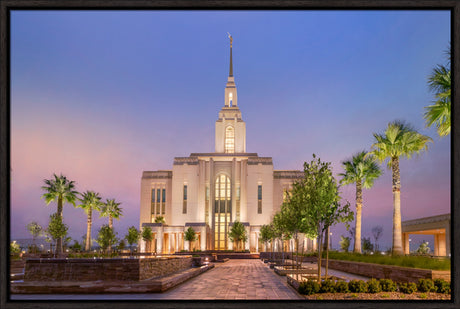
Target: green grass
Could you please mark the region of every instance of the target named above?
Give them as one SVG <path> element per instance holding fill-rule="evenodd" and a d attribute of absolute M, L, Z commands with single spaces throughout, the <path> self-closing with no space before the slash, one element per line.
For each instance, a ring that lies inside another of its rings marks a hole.
<path fill-rule="evenodd" d="M 405 267 L 420 268 L 424 269 L 441 270 L 451 270 L 451 263 L 449 258 L 433 258 L 425 256 L 392 256 L 376 254 L 374 255 L 369 255 L 331 251 L 329 254 L 329 259 L 344 260 L 369 263 L 400 266 Z"/>

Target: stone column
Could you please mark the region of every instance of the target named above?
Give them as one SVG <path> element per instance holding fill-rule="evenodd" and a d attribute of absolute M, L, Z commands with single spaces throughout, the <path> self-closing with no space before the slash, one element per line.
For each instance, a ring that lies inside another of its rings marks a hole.
<path fill-rule="evenodd" d="M 204 251 L 206 250 L 206 226 L 202 226 L 204 227 L 201 227 L 201 241 L 200 245 L 201 249 L 199 250 Z"/>
<path fill-rule="evenodd" d="M 245 250 L 249 250 L 250 248 L 250 239 L 252 238 L 248 237 L 248 241 L 245 244 Z M 250 235 L 250 226 L 245 226 L 245 228 L 247 235 Z"/>
<path fill-rule="evenodd" d="M 408 254 L 410 253 L 410 249 L 409 234 L 407 233 L 402 233 L 402 237 L 403 247 L 404 254 Z"/>
<path fill-rule="evenodd" d="M 214 231 L 215 223 L 214 207 L 215 201 L 215 189 L 214 168 L 214 162 L 212 158 L 210 158 L 209 165 L 209 174 L 210 192 L 209 196 L 210 200 L 209 210 L 209 214 L 211 217 L 209 223 L 210 221 L 211 227 L 211 235 L 210 239 L 211 245 L 211 249 L 215 249 L 215 229 Z"/>
<path fill-rule="evenodd" d="M 256 252 L 259 252 L 259 243 L 258 239 L 259 237 L 259 233 L 256 232 L 255 234 L 256 236 Z"/>
<path fill-rule="evenodd" d="M 446 256 L 450 256 L 451 254 L 451 234 L 450 236 L 451 230 L 451 221 L 450 221 L 446 224 L 445 233 L 446 251 Z"/>
<path fill-rule="evenodd" d="M 162 254 L 163 252 L 163 242 L 164 236 L 163 227 L 161 226 L 158 230 L 157 236 L 156 242 L 157 240 L 157 254 Z"/>
<path fill-rule="evenodd" d="M 435 256 L 439 256 L 440 255 L 439 248 L 440 244 L 439 240 L 440 234 L 434 234 L 434 245 L 433 243 L 434 252 L 433 252 Z"/>

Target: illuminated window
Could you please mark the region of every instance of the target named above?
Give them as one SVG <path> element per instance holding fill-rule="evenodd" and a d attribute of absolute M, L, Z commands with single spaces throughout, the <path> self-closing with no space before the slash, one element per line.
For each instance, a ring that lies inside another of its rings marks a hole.
<path fill-rule="evenodd" d="M 160 214 L 160 210 L 161 204 L 160 206 L 161 194 L 161 190 L 159 189 L 157 189 L 156 207 L 156 212 L 158 216 Z"/>
<path fill-rule="evenodd" d="M 228 241 L 227 243 L 228 233 L 228 225 L 230 221 L 231 215 L 231 182 L 229 177 L 223 174 L 222 174 L 217 177 L 215 185 L 214 225 L 215 241 L 215 250 L 222 250 L 227 249 Z"/>
<path fill-rule="evenodd" d="M 258 214 L 261 214 L 262 212 L 262 185 L 258 185 Z"/>
<path fill-rule="evenodd" d="M 186 214 L 187 212 L 187 185 L 184 185 L 183 190 L 183 214 Z"/>
<path fill-rule="evenodd" d="M 225 136 L 225 152 L 228 153 L 234 153 L 235 151 L 235 135 L 234 128 L 230 126 L 229 125 L 226 129 Z"/>
<path fill-rule="evenodd" d="M 232 107 L 232 101 L 233 97 L 232 93 L 229 93 L 229 106 Z"/>

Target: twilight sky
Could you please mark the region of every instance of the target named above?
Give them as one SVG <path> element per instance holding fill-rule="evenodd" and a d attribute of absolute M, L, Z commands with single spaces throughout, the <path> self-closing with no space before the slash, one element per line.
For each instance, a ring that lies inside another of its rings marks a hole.
<path fill-rule="evenodd" d="M 130 225 L 139 226 L 140 182 L 143 170 L 172 169 L 172 157 L 214 151 L 214 125 L 224 101 L 224 89 L 228 73 L 229 44 L 226 32 L 232 33 L 234 74 L 238 90 L 238 103 L 247 126 L 247 151 L 273 157 L 274 169 L 303 169 L 303 162 L 311 160 L 313 153 L 332 163 L 334 174 L 342 172 L 341 162 L 361 150 L 368 150 L 373 142 L 373 133 L 382 133 L 389 121 L 403 119 L 434 140 L 428 151 L 409 160 L 401 159 L 401 204 L 403 220 L 450 213 L 450 136 L 440 139 L 433 128 L 424 128 L 423 111 L 434 99 L 427 86 L 427 77 L 435 65 L 446 63 L 446 52 L 450 39 L 450 13 L 446 11 L 12 11 L 11 18 L 11 238 L 29 238 L 25 225 L 34 219 L 46 227 L 50 213 L 56 212 L 56 203 L 46 206 L 41 198 L 43 181 L 60 172 L 76 182 L 77 191 L 95 190 L 104 198 L 114 198 L 122 204 L 124 216 L 113 224 L 120 237 Z M 372 226 L 383 225 L 383 236 L 378 242 L 383 249 L 391 246 L 392 212 L 391 172 L 383 163 L 384 175 L 377 180 L 373 188 L 364 192 L 362 237 L 371 237 Z M 86 230 L 86 217 L 83 210 L 64 205 L 64 220 L 69 226 L 70 236 L 80 241 Z M 333 247 L 337 247 L 340 235 L 349 235 L 342 224 L 332 228 Z M 355 185 L 342 187 L 342 196 L 354 206 Z M 93 239 L 107 219 L 96 216 L 93 226 Z"/>

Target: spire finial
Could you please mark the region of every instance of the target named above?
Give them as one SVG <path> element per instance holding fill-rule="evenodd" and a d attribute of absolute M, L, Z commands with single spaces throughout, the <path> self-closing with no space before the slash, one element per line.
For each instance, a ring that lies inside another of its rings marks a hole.
<path fill-rule="evenodd" d="M 233 72 L 232 57 L 232 45 L 233 39 L 230 33 L 228 31 L 227 33 L 230 40 L 230 61 L 229 76 L 233 76 Z"/>

